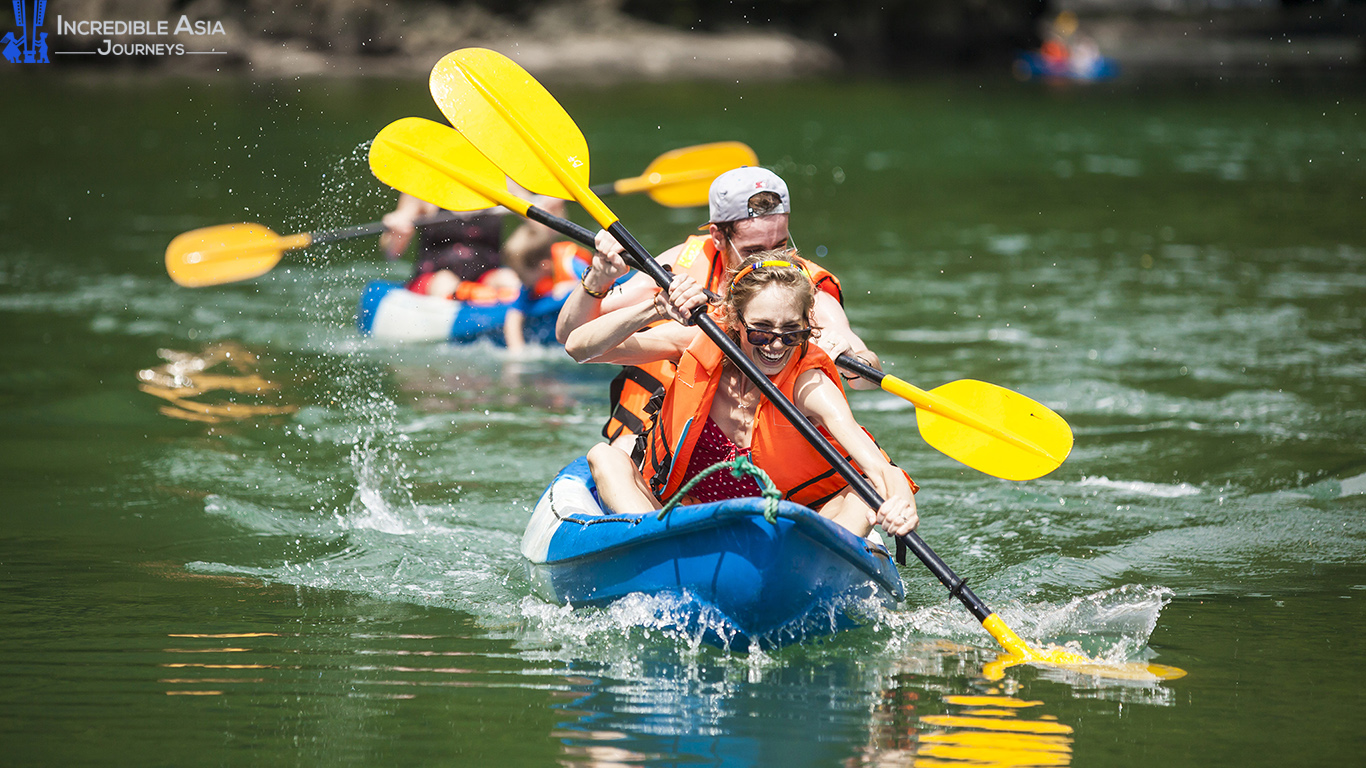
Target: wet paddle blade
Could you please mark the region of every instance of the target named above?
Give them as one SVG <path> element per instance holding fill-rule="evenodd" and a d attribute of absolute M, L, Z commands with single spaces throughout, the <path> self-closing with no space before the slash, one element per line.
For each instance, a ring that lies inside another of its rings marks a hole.
<path fill-rule="evenodd" d="M 1141 662 L 1110 662 L 1093 659 L 1084 655 L 1054 646 L 1044 649 L 1032 648 L 1002 621 L 998 614 L 992 613 L 982 621 L 982 625 L 1007 652 L 984 668 L 984 675 L 990 680 L 999 680 L 1008 667 L 1026 664 L 1054 667 L 1079 674 L 1107 679 L 1152 682 L 1177 679 L 1187 674 L 1184 670 L 1171 666 Z"/>
<path fill-rule="evenodd" d="M 183 233 L 172 240 L 166 250 L 166 268 L 173 281 L 185 287 L 199 287 L 222 284 L 251 279 L 269 272 L 280 260 L 286 250 L 308 246 L 312 237 L 306 233 L 283 238 L 265 226 L 253 223 L 236 223 L 202 228 Z"/>
<path fill-rule="evenodd" d="M 545 88 L 514 62 L 502 55 L 486 49 L 470 48 L 454 51 L 441 59 L 431 71 L 430 88 L 435 101 L 450 122 L 506 174 L 531 192 L 564 199 L 575 199 L 574 191 L 558 176 L 556 170 L 570 174 L 581 187 L 587 188 L 589 175 L 589 154 L 585 139 L 575 123 Z"/>
<path fill-rule="evenodd" d="M 693 207 L 707 204 L 710 186 L 713 180 L 722 173 L 745 165 L 758 166 L 758 157 L 749 146 L 741 142 L 729 141 L 701 145 L 673 150 L 656 158 L 639 177 L 617 181 L 614 190 L 619 194 L 644 191 L 656 202 L 669 207 Z"/>
<path fill-rule="evenodd" d="M 1049 408 L 1021 394 L 999 386 L 975 380 L 960 380 L 929 390 L 930 394 L 979 420 L 986 430 L 952 417 L 947 409 L 917 405 L 916 417 L 921 435 L 931 446 L 968 466 L 996 477 L 1018 481 L 1036 479 L 1056 469 L 1069 454 L 1073 443 L 1072 431 L 1065 421 Z"/>
<path fill-rule="evenodd" d="M 983 669 L 983 676 L 990 681 L 1000 680 L 1008 668 L 1021 665 L 1053 667 L 1078 676 L 1098 679 L 1153 683 L 1178 679 L 1187 675 L 1184 670 L 1172 666 L 1143 662 L 1109 662 L 1096 660 L 1066 651 L 1044 651 L 1033 657 L 1002 654 L 996 660 L 985 665 Z"/>
<path fill-rule="evenodd" d="M 382 129 L 372 143 L 369 155 L 370 169 L 381 182 L 447 210 L 460 211 L 479 210 L 495 206 L 497 202 L 488 196 L 493 190 L 506 188 L 506 175 L 460 134 L 445 125 L 421 118 L 411 117 L 398 120 Z"/>

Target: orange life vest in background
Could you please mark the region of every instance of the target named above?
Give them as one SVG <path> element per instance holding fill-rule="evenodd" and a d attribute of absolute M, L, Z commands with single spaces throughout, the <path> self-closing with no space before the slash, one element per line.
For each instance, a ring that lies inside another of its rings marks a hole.
<path fill-rule="evenodd" d="M 686 475 L 693 452 L 708 417 L 720 382 L 725 356 L 717 345 L 700 332 L 681 356 L 672 386 L 668 388 L 653 426 L 643 439 L 642 472 L 652 492 L 661 500 L 668 499 L 689 479 Z M 849 485 L 847 481 L 831 466 L 772 403 L 762 397 L 756 411 L 750 446 L 752 461 L 768 474 L 785 499 L 816 509 Z M 823 351 L 811 344 L 804 356 L 794 358 L 772 381 L 790 402 L 798 377 L 807 370 L 819 369 L 838 385 L 839 379 L 835 365 Z M 849 454 L 823 429 L 819 429 L 847 460 Z M 913 491 L 918 489 L 912 480 Z"/>
<path fill-rule="evenodd" d="M 611 414 L 601 434 L 610 441 L 624 434 L 642 434 L 649 428 L 659 398 L 673 379 L 675 365 L 666 360 L 639 366 L 625 366 L 611 384 L 609 395 Z M 700 284 L 719 295 L 726 286 L 727 270 L 710 235 L 700 235 L 687 238 L 674 264 L 673 272 L 690 275 Z M 830 272 L 808 260 L 798 259 L 808 271 L 817 289 L 830 295 L 842 304 L 842 291 L 838 279 Z"/>
<path fill-rule="evenodd" d="M 535 299 L 552 294 L 556 285 L 567 282 L 578 282 L 583 271 L 576 269 L 576 261 L 585 264 L 591 262 L 592 252 L 570 241 L 560 241 L 551 245 L 550 252 L 551 273 L 539 280 L 531 290 Z"/>
<path fill-rule="evenodd" d="M 502 286 L 488 284 L 483 281 L 496 273 L 497 269 L 486 272 L 478 280 L 463 280 L 457 283 L 453 294 L 440 295 L 433 293 L 430 285 L 436 273 L 425 273 L 415 278 L 408 284 L 407 289 L 412 292 L 444 299 L 479 305 L 489 305 L 512 302 L 518 298 L 521 292 L 520 285 Z"/>

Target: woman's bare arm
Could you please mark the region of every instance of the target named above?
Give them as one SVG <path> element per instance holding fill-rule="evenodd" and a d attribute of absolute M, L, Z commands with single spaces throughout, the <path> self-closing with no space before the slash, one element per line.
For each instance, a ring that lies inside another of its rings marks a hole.
<path fill-rule="evenodd" d="M 657 295 L 654 299 L 602 315 L 572 331 L 566 342 L 566 350 L 577 362 L 596 362 L 634 365 L 661 360 L 677 360 L 698 331 L 684 326 L 679 322 L 664 323 L 652 328 L 645 327 L 661 320 L 683 321 L 691 310 L 706 303 L 706 296 L 690 276 L 674 276 L 669 293 Z"/>
<path fill-rule="evenodd" d="M 890 518 L 895 522 L 888 532 L 898 536 L 914 529 L 918 523 L 913 490 L 905 473 L 888 461 L 876 444 L 856 421 L 840 388 L 820 370 L 808 370 L 800 376 L 794 390 L 794 404 L 816 424 L 825 428 L 844 448 L 886 501 L 877 511 L 868 510 L 870 524 L 884 524 Z"/>

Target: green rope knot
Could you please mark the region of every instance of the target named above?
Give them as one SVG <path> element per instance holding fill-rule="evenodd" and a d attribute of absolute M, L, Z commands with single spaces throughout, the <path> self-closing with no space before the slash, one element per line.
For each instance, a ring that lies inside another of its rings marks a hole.
<path fill-rule="evenodd" d="M 705 478 L 714 472 L 724 468 L 729 468 L 732 476 L 739 479 L 747 475 L 756 479 L 761 487 L 761 495 L 765 499 L 764 518 L 770 523 L 776 523 L 779 503 L 782 495 L 767 473 L 752 462 L 749 456 L 742 454 L 733 459 L 716 463 L 699 473 L 675 493 L 659 512 L 656 519 L 663 520 L 670 511 L 678 506 L 691 489 Z"/>

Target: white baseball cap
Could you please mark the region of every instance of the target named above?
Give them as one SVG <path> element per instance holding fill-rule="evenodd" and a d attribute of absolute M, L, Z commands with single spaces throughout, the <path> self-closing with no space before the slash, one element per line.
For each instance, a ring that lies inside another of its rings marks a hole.
<path fill-rule="evenodd" d="M 736 221 L 763 215 L 790 213 L 790 199 L 787 186 L 783 180 L 773 172 L 761 167 L 744 166 L 720 174 L 711 184 L 709 192 L 709 211 L 711 224 Z M 779 195 L 780 203 L 776 208 L 759 213 L 750 208 L 749 201 L 756 193 L 770 191 Z"/>

